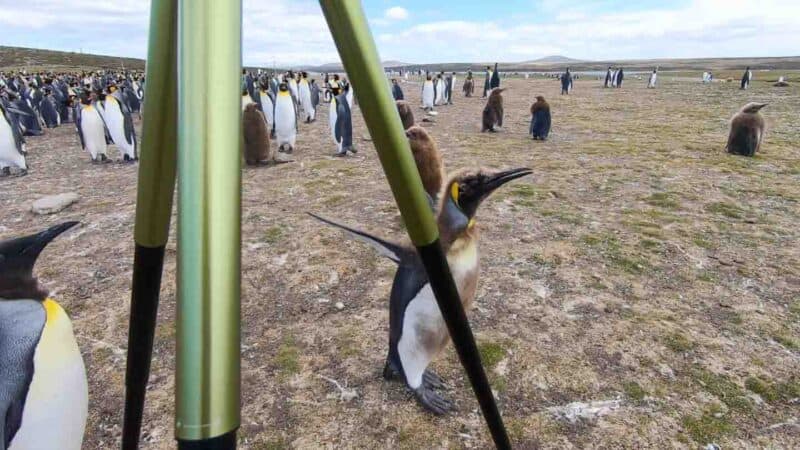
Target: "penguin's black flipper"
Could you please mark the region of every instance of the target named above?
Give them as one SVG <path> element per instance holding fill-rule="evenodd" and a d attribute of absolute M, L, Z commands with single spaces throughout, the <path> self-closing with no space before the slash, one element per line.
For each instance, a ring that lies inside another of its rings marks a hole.
<path fill-rule="evenodd" d="M 0 448 L 7 449 L 21 426 L 24 407 L 34 370 L 34 356 L 46 319 L 45 311 L 40 302 L 33 300 L 19 300 L 7 299 L 0 302 L 0 361 L 4 361 L 0 367 L 0 419 Z"/>
<path fill-rule="evenodd" d="M 342 229 L 356 239 L 364 242 L 372 246 L 382 255 L 399 264 L 403 261 L 407 260 L 414 255 L 414 251 L 397 244 L 393 243 L 371 235 L 365 232 L 348 227 L 329 220 L 309 212 L 308 214 L 318 220 L 329 225 Z"/>

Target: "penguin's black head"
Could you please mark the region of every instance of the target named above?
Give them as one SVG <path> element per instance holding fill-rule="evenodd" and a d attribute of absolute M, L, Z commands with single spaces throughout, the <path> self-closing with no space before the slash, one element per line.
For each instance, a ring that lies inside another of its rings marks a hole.
<path fill-rule="evenodd" d="M 279 91 L 284 91 L 284 92 L 288 90 L 288 84 L 285 82 L 281 82 L 279 86 Z"/>
<path fill-rule="evenodd" d="M 33 268 L 40 253 L 51 241 L 64 232 L 78 224 L 79 222 L 72 221 L 62 223 L 36 234 L 0 242 L 0 299 L 25 299 L 44 300 L 47 294 L 46 290 L 39 286 L 37 280 L 33 275 Z"/>
<path fill-rule="evenodd" d="M 504 171 L 497 171 L 486 169 L 470 169 L 456 173 L 446 185 L 446 190 L 442 193 L 439 218 L 440 229 L 443 230 L 443 234 L 456 235 L 471 228 L 474 223 L 473 219 L 481 203 L 493 192 L 501 186 L 515 179 L 531 174 L 532 170 L 528 168 L 518 168 Z"/>

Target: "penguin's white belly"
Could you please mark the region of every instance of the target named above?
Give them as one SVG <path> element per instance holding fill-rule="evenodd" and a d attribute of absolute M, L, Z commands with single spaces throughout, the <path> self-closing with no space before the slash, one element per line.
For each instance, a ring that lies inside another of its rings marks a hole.
<path fill-rule="evenodd" d="M 81 449 L 88 410 L 88 388 L 84 364 L 73 333 L 71 322 L 61 307 L 51 300 L 46 300 L 47 320 L 34 356 L 34 372 L 25 403 L 20 427 L 10 446 L 10 450 L 37 450 L 44 449 L 77 450 Z"/>
<path fill-rule="evenodd" d="M 347 92 L 345 96 L 348 103 L 349 108 L 352 110 L 354 103 L 354 91 L 352 85 L 351 85 Z"/>
<path fill-rule="evenodd" d="M 27 169 L 26 162 L 24 156 L 17 150 L 11 125 L 6 121 L 5 117 L 0 116 L 0 165 L 4 167 L 13 165 L 21 169 Z"/>
<path fill-rule="evenodd" d="M 299 86 L 299 101 L 302 109 L 304 113 L 304 118 L 308 118 L 313 108 L 311 102 L 310 90 L 307 83 L 301 83 Z"/>
<path fill-rule="evenodd" d="M 274 122 L 274 113 L 272 101 L 270 97 L 266 93 L 262 93 L 260 96 L 262 107 L 268 126 L 271 127 Z"/>
<path fill-rule="evenodd" d="M 342 140 L 337 140 L 336 135 L 336 124 L 338 116 L 337 107 L 337 102 L 334 98 L 329 105 L 329 124 L 332 138 L 337 145 L 337 151 L 341 153 L 342 144 Z"/>
<path fill-rule="evenodd" d="M 106 146 L 104 126 L 103 121 L 98 111 L 93 107 L 83 108 L 81 115 L 81 128 L 86 149 L 94 160 L 98 155 L 106 153 Z"/>
<path fill-rule="evenodd" d="M 441 350 L 447 342 L 449 335 L 430 284 L 426 284 L 408 305 L 405 311 L 401 336 L 398 345 L 398 352 L 409 386 L 416 388 L 420 386 L 425 369 Z M 465 293 L 461 290 L 467 283 L 467 277 L 477 273 L 478 263 L 478 255 L 476 245 L 474 241 L 454 255 L 448 255 L 448 261 L 454 281 L 458 287 L 463 302 Z"/>
<path fill-rule="evenodd" d="M 244 111 L 245 110 L 247 105 L 253 103 L 254 103 L 250 96 L 248 95 L 243 95 L 242 98 L 242 111 Z"/>
<path fill-rule="evenodd" d="M 109 132 L 114 143 L 120 150 L 123 154 L 127 154 L 129 157 L 133 158 L 135 154 L 135 150 L 133 145 L 127 142 L 124 126 L 124 118 L 121 110 L 119 104 L 116 99 L 111 100 L 107 100 L 104 112 L 104 116 Z"/>
<path fill-rule="evenodd" d="M 426 82 L 423 88 L 422 99 L 424 107 L 431 108 L 434 106 L 434 93 L 433 84 Z"/>
<path fill-rule="evenodd" d="M 279 96 L 275 110 L 275 125 L 276 137 L 278 145 L 289 144 L 294 148 L 296 136 L 296 118 L 293 103 L 291 97 L 285 96 Z"/>
<path fill-rule="evenodd" d="M 443 103 L 444 89 L 444 83 L 438 80 L 437 85 L 435 103 L 435 105 L 440 105 Z"/>

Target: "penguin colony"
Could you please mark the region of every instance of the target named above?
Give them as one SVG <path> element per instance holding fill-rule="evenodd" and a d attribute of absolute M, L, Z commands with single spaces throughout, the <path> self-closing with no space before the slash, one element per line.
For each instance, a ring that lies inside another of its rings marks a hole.
<path fill-rule="evenodd" d="M 0 359 L 0 412 L 6 417 L 0 424 L 1 449 L 58 448 L 70 450 L 81 448 L 88 407 L 88 391 L 85 370 L 68 315 L 38 283 L 33 274 L 34 263 L 48 243 L 78 224 L 69 221 L 32 235 L 0 242 Z M 141 75 L 101 73 L 52 75 L 0 74 L 0 166 L 7 175 L 13 168 L 23 175 L 28 169 L 26 139 L 72 122 L 81 144 L 93 163 L 110 162 L 106 150 L 111 142 L 118 148 L 122 161 L 131 162 L 138 160 L 138 145 L 132 117 L 140 112 L 144 97 L 144 79 Z M 398 265 L 389 299 L 389 342 L 383 377 L 404 382 L 424 409 L 442 415 L 455 407 L 438 392 L 446 383 L 427 367 L 448 343 L 449 336 L 417 253 L 410 245 L 399 244 L 317 216 L 321 220 L 372 246 Z M 397 79 L 391 79 L 391 90 L 421 179 L 434 211 L 445 251 L 464 306 L 468 309 L 474 303 L 478 277 L 478 229 L 475 222 L 479 205 L 500 186 L 531 173 L 527 168 L 499 171 L 471 168 L 446 175 L 442 157 L 431 135 L 415 123 L 413 112 Z M 270 135 L 282 153 L 294 152 L 299 123 L 315 122 L 321 97 L 329 102 L 329 124 L 338 157 L 354 151 L 352 139 L 352 111 L 356 98 L 348 81 L 326 74 L 322 89 L 304 72 L 270 76 L 243 71 L 242 92 L 243 158 L 248 165 L 263 165 L 277 162 L 270 148 Z M 734 155 L 752 156 L 759 150 L 765 136 L 765 121 L 760 111 L 767 104 L 750 102 L 732 117 L 726 150 Z M 498 132 L 503 125 L 503 104 L 498 65 L 487 67 L 484 91 L 487 102 L 482 115 L 482 131 Z M 426 75 L 422 87 L 422 107 L 430 112 L 436 106 L 452 104 L 457 80 L 456 73 Z M 547 140 L 551 127 L 550 105 L 540 94 L 531 107 L 530 136 L 535 140 Z M 602 86 L 621 88 L 624 78 L 623 68 L 608 68 Z M 558 77 L 564 95 L 571 93 L 573 76 L 569 69 Z M 474 76 L 468 72 L 461 89 L 464 97 L 474 95 Z M 748 66 L 741 78 L 740 89 L 749 89 L 753 74 Z M 648 78 L 647 88 L 656 88 L 657 67 Z M 703 82 L 712 82 L 711 73 L 705 72 Z"/>

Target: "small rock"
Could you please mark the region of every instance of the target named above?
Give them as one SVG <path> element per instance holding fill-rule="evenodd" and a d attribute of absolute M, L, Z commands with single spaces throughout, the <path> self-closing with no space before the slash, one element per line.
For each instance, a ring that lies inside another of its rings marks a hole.
<path fill-rule="evenodd" d="M 61 194 L 43 197 L 33 202 L 31 210 L 37 214 L 43 215 L 56 213 L 66 208 L 72 204 L 78 201 L 79 197 L 77 193 L 71 192 Z"/>
<path fill-rule="evenodd" d="M 536 282 L 533 286 L 533 291 L 537 297 L 541 298 L 542 299 L 546 299 L 549 295 L 549 289 L 544 285 L 542 283 Z"/>
<path fill-rule="evenodd" d="M 331 271 L 327 284 L 331 286 L 336 286 L 339 282 L 339 276 L 337 271 Z"/>
<path fill-rule="evenodd" d="M 274 158 L 274 160 L 278 163 L 284 163 L 293 162 L 294 160 L 289 154 L 282 152 L 276 152 Z"/>
<path fill-rule="evenodd" d="M 675 377 L 674 371 L 666 364 L 663 363 L 659 365 L 658 370 L 659 374 L 664 377 L 670 379 L 674 379 Z"/>
<path fill-rule="evenodd" d="M 720 446 L 714 443 L 708 443 L 704 449 L 705 450 L 721 450 Z"/>
<path fill-rule="evenodd" d="M 317 302 L 322 304 L 331 302 L 330 301 L 330 299 L 324 298 L 321 298 L 317 299 Z"/>
<path fill-rule="evenodd" d="M 547 408 L 555 417 L 573 424 L 581 420 L 586 420 L 591 421 L 608 414 L 619 408 L 622 400 L 616 399 L 615 400 L 597 401 L 587 403 L 581 402 L 574 402 L 564 406 Z"/>
<path fill-rule="evenodd" d="M 764 402 L 763 398 L 759 395 L 754 393 L 748 393 L 747 396 L 754 404 L 758 406 L 763 406 Z"/>
<path fill-rule="evenodd" d="M 345 306 L 342 302 L 337 302 L 336 304 L 335 302 L 335 307 L 339 310 L 343 310 Z"/>

